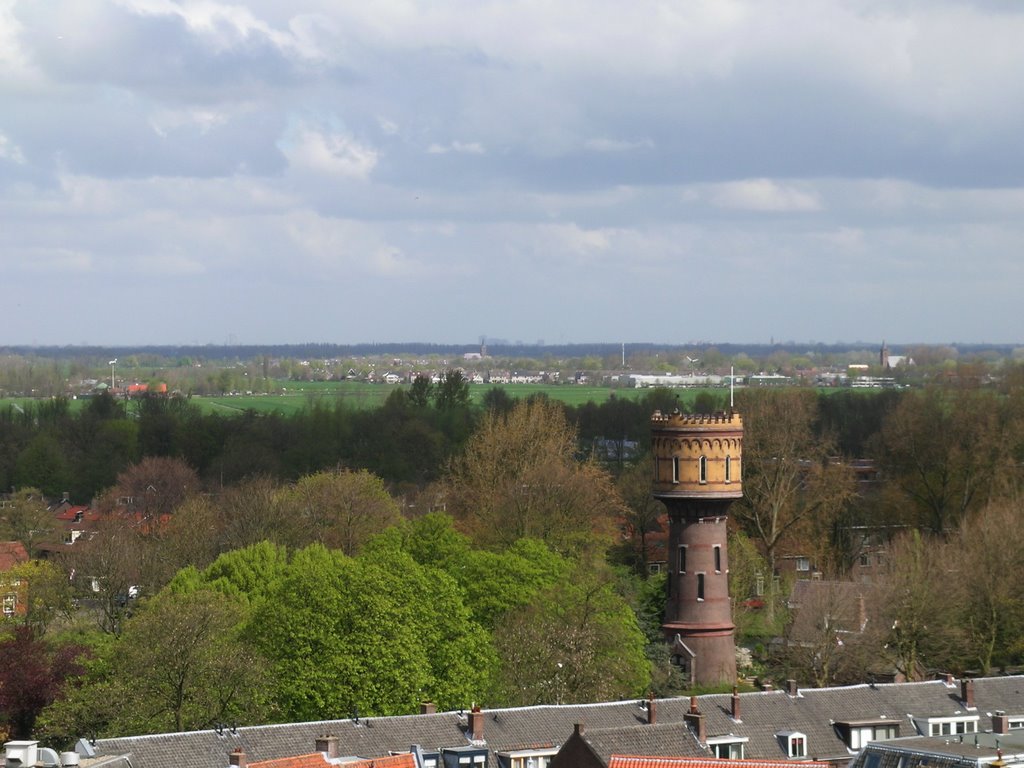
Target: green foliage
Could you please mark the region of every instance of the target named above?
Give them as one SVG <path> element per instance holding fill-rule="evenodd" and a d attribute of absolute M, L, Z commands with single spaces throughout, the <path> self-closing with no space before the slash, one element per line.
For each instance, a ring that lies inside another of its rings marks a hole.
<path fill-rule="evenodd" d="M 646 642 L 635 615 L 607 578 L 580 567 L 570 577 L 543 591 L 528 605 L 505 615 L 496 630 L 495 641 L 502 664 L 494 697 L 503 703 L 512 706 L 545 703 L 570 703 L 606 700 L 641 695 L 651 683 L 651 667 L 645 653 Z"/>
<path fill-rule="evenodd" d="M 288 565 L 288 554 L 284 547 L 264 541 L 242 549 L 230 551 L 219 556 L 211 565 L 201 572 L 193 567 L 188 567 L 179 572 L 167 587 L 172 594 L 186 594 L 208 588 L 228 596 L 235 597 L 248 604 L 253 605 L 260 602 L 286 573 Z"/>
<path fill-rule="evenodd" d="M 397 714 L 413 711 L 418 702 L 428 697 L 443 706 L 462 706 L 480 696 L 495 665 L 486 634 L 470 617 L 455 583 L 439 571 L 422 567 L 404 553 L 381 546 L 356 559 L 314 545 L 296 553 L 285 575 L 255 612 L 247 633 L 274 665 L 278 700 L 285 715 L 293 720 L 350 716 L 355 711 L 366 714 Z"/>
<path fill-rule="evenodd" d="M 436 512 L 392 528 L 372 541 L 367 551 L 372 552 L 393 548 L 405 552 L 421 565 L 439 569 L 455 580 L 464 592 L 465 602 L 477 622 L 491 630 L 505 613 L 528 604 L 540 590 L 547 588 L 567 577 L 572 567 L 572 562 L 539 540 L 522 539 L 515 542 L 506 550 L 497 552 L 471 548 L 469 539 L 455 530 L 452 517 Z"/>

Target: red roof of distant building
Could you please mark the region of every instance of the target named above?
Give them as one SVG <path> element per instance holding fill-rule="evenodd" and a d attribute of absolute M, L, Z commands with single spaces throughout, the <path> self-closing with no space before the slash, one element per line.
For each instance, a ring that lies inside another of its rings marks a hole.
<path fill-rule="evenodd" d="M 29 561 L 29 556 L 27 550 L 21 542 L 17 541 L 0 541 L 0 571 L 7 571 L 17 565 Z"/>
<path fill-rule="evenodd" d="M 88 506 L 81 505 L 77 506 L 71 506 L 54 516 L 56 520 L 71 522 L 75 522 L 79 513 L 82 513 L 82 521 L 91 522 L 95 522 L 100 519 L 100 515 L 96 512 L 92 511 Z"/>

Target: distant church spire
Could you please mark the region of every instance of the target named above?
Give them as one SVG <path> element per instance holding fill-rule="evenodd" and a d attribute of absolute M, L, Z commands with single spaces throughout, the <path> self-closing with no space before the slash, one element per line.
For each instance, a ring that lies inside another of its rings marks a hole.
<path fill-rule="evenodd" d="M 880 351 L 879 365 L 884 369 L 889 369 L 889 350 L 884 339 Z"/>

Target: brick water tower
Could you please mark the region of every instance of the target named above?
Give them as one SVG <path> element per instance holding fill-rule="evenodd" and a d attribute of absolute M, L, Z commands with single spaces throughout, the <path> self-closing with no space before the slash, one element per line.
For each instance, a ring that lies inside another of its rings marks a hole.
<path fill-rule="evenodd" d="M 652 417 L 652 451 L 654 459 L 653 496 L 666 504 L 670 519 L 667 594 L 663 630 L 673 658 L 693 685 L 709 687 L 734 684 L 736 678 L 735 639 L 728 585 L 727 516 L 730 503 L 742 497 L 742 418 L 737 412 L 710 414 L 682 414 L 678 410 L 666 415 L 657 410 Z"/>

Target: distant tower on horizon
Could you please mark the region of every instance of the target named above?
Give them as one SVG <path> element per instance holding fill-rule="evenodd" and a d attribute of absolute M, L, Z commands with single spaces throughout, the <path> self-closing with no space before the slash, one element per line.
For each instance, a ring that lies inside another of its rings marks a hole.
<path fill-rule="evenodd" d="M 879 357 L 879 364 L 883 370 L 889 369 L 890 365 L 889 358 L 889 349 L 885 341 L 883 339 Z"/>
<path fill-rule="evenodd" d="M 652 495 L 666 505 L 670 517 L 667 594 L 663 631 L 674 661 L 680 666 L 691 684 L 702 686 L 733 685 L 736 679 L 735 636 L 728 586 L 727 518 L 729 506 L 742 495 L 742 453 L 743 425 L 741 416 L 735 412 L 712 414 L 683 414 L 677 410 L 670 414 L 654 413 L 652 417 L 652 451 L 655 465 Z"/>

